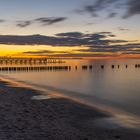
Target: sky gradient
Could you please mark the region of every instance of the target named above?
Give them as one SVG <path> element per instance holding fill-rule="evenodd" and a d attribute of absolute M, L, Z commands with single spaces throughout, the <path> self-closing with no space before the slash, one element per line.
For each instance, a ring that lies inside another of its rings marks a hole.
<path fill-rule="evenodd" d="M 140 58 L 140 1 L 136 0 L 92 0 L 23 0 L 1 0 L 0 3 L 0 56 L 13 56 L 15 57 L 32 56 L 39 57 L 37 56 L 54 57 L 80 57 L 107 58 L 114 57 L 120 58 L 129 57 Z"/>

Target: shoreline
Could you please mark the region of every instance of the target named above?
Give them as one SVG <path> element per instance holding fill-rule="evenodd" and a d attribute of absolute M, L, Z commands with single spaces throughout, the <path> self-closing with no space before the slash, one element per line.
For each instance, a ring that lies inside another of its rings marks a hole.
<path fill-rule="evenodd" d="M 114 123 L 114 122 L 121 126 L 132 129 L 139 129 L 140 131 L 140 117 L 136 115 L 129 112 L 127 112 L 118 108 L 113 107 L 108 105 L 102 104 L 95 100 L 93 101 L 95 102 L 90 102 L 86 100 L 83 99 L 85 98 L 80 97 L 80 98 L 76 95 L 80 93 L 75 92 L 71 92 L 71 91 L 64 90 L 50 86 L 41 86 L 36 84 L 28 83 L 30 82 L 20 81 L 16 80 L 16 79 L 5 76 L 0 76 L 0 77 L 2 80 L 7 82 L 11 84 L 9 85 L 13 85 L 19 87 L 23 87 L 35 90 L 39 92 L 40 96 L 36 97 L 33 97 L 34 99 L 41 100 L 55 98 L 64 98 L 69 99 L 78 103 L 80 103 L 89 106 L 107 114 L 109 114 L 110 118 L 105 121 L 109 121 L 109 123 Z M 70 96 L 73 95 L 74 93 L 74 96 Z"/>
<path fill-rule="evenodd" d="M 45 98 L 47 99 L 32 98 L 35 97 L 40 97 L 41 93 L 35 89 L 21 85 L 17 85 L 13 83 L 7 82 L 0 78 L 0 110 L 1 108 L 0 117 L 1 115 L 0 124 L 0 139 L 5 140 L 25 139 L 38 140 L 38 139 L 45 140 L 53 140 L 51 139 L 58 140 L 63 140 L 67 139 L 72 140 L 91 140 L 95 139 L 99 140 L 102 139 L 107 140 L 109 139 L 114 140 L 119 139 L 126 140 L 124 139 L 131 140 L 138 140 L 140 135 L 139 130 L 127 129 L 122 127 L 117 124 L 113 125 L 105 121 L 111 117 L 104 112 L 102 112 L 96 108 L 91 107 L 67 98 L 61 97 Z"/>

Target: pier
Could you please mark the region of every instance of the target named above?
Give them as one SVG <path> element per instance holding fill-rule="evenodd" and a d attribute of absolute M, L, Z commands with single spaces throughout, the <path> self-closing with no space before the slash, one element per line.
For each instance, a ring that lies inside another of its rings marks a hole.
<path fill-rule="evenodd" d="M 71 66 L 33 66 L 25 67 L 27 66 L 23 66 L 21 67 L 0 67 L 0 72 L 13 72 L 24 71 L 28 72 L 29 71 L 70 71 L 71 70 Z"/>
<path fill-rule="evenodd" d="M 53 58 L 0 58 L 0 64 L 40 64 L 55 63 L 65 63 L 65 61 L 61 59 L 57 58 L 59 59 Z"/>
<path fill-rule="evenodd" d="M 57 61 L 53 62 L 55 61 L 51 61 L 41 60 L 43 61 L 35 60 L 37 61 L 36 63 L 32 63 L 34 60 L 31 61 L 31 63 L 27 63 L 27 65 L 25 64 L 23 60 L 22 59 L 23 63 L 18 65 L 18 63 L 14 63 L 14 62 L 12 63 L 16 65 L 12 65 L 8 63 L 6 64 L 8 65 L 2 64 L 4 63 L 0 64 L 0 72 L 11 72 L 24 71 L 28 72 L 29 71 L 70 71 L 74 69 L 75 69 L 77 72 L 80 67 L 78 68 L 77 64 L 76 66 L 64 65 L 64 64 L 62 65 L 58 64 L 58 65 L 56 64 L 52 65 L 48 65 L 46 64 L 50 62 L 55 63 L 65 63 L 63 62 Z M 127 64 L 121 65 L 117 64 L 119 65 L 109 65 L 111 66 L 101 65 L 97 66 L 91 65 L 83 65 L 82 64 L 81 69 L 85 71 L 90 70 L 95 70 L 93 69 L 99 67 L 100 69 L 104 69 L 108 67 L 109 68 L 110 66 L 110 69 L 118 69 L 123 68 L 127 69 L 132 67 Z M 134 68 L 137 69 L 139 69 L 140 68 L 140 64 L 134 64 Z M 47 63 L 44 63 L 45 62 Z"/>

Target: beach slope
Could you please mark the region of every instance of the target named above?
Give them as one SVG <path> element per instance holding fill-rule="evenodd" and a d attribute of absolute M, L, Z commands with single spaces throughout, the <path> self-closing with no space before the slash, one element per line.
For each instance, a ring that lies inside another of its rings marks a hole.
<path fill-rule="evenodd" d="M 0 80 L 0 140 L 140 140 L 140 135 L 138 131 L 132 131 L 128 129 L 119 128 L 109 128 L 98 126 L 95 121 L 100 119 L 109 117 L 107 114 L 96 109 L 69 99 L 61 98 L 50 98 L 42 100 L 37 100 L 33 97 L 42 95 L 40 92 L 32 89 L 20 86 L 19 87 L 11 85 L 7 81 Z"/>

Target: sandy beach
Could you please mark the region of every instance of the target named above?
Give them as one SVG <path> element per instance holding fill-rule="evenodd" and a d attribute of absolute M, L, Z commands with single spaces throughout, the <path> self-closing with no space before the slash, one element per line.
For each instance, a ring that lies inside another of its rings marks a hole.
<path fill-rule="evenodd" d="M 134 130 L 128 129 L 121 127 L 108 128 L 104 123 L 101 128 L 96 122 L 105 118 L 109 118 L 108 114 L 107 114 L 89 106 L 79 103 L 69 99 L 63 98 L 50 98 L 42 100 L 36 100 L 36 98 L 32 98 L 42 95 L 39 91 L 24 87 L 19 87 L 11 85 L 10 83 L 2 80 L 0 80 L 0 140 L 140 140 L 140 134 L 139 130 Z"/>

